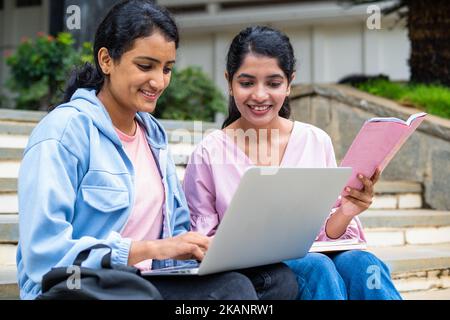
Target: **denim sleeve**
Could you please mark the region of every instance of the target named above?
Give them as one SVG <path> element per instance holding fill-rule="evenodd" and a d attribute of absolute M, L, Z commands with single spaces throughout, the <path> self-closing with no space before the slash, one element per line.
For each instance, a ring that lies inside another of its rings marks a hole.
<path fill-rule="evenodd" d="M 83 174 L 79 161 L 71 152 L 56 139 L 47 139 L 27 149 L 21 164 L 18 187 L 19 199 L 19 215 L 20 249 L 26 274 L 36 283 L 40 283 L 43 275 L 54 267 L 71 265 L 78 253 L 90 246 L 101 243 L 109 245 L 112 249 L 112 263 L 127 265 L 131 240 L 122 238 L 118 233 L 112 231 L 106 239 L 97 239 L 93 237 L 85 236 L 77 239 L 73 238 L 73 227 L 71 223 L 75 214 L 74 210 L 79 182 L 82 178 Z M 99 267 L 101 259 L 105 252 L 104 250 L 95 250 L 89 257 L 83 265 L 90 267 Z"/>

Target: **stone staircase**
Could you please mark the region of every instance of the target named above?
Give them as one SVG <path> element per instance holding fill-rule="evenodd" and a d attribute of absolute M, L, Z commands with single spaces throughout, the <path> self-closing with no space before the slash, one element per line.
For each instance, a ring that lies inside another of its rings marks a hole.
<path fill-rule="evenodd" d="M 376 188 L 376 197 L 370 210 L 361 215 L 360 218 L 365 228 L 370 250 L 389 265 L 396 285 L 405 299 L 450 299 L 450 212 L 425 209 L 422 200 L 423 189 L 420 183 L 401 181 L 380 181 Z M 39 112 L 24 112 L 8 110 L 0 110 L 0 299 L 18 299 L 18 292 L 16 278 L 15 257 L 18 238 L 17 175 L 23 151 L 31 131 L 44 114 Z M 163 121 L 164 126 L 168 132 L 173 156 L 177 165 L 177 170 L 180 180 L 184 175 L 184 168 L 194 147 L 202 138 L 202 133 L 218 127 L 214 124 L 204 124 L 173 121 Z"/>

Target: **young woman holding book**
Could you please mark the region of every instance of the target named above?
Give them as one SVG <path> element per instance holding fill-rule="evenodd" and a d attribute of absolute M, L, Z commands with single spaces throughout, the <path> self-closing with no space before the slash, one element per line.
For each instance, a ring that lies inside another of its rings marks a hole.
<path fill-rule="evenodd" d="M 174 163 L 167 150 L 168 138 L 160 123 L 148 113 L 154 111 L 158 99 L 169 84 L 178 46 L 178 30 L 169 13 L 149 0 L 128 0 L 114 6 L 99 26 L 95 37 L 94 50 L 95 66 L 88 64 L 73 74 L 65 95 L 65 102 L 57 107 L 41 121 L 33 132 L 26 147 L 19 175 L 19 220 L 20 238 L 17 253 L 18 281 L 21 299 L 34 299 L 42 295 L 42 277 L 53 268 L 71 266 L 79 253 L 94 245 L 101 244 L 111 248 L 111 263 L 120 266 L 136 266 L 141 269 L 160 268 L 186 263 L 190 259 L 201 260 L 210 243 L 209 238 L 196 232 L 190 232 L 190 219 L 185 197 L 176 176 Z M 164 299 L 286 299 L 295 298 L 297 287 L 294 274 L 282 263 L 240 272 L 229 272 L 203 277 L 159 277 L 150 279 Z M 98 269 L 105 251 L 101 249 L 91 253 L 83 266 Z M 262 283 L 268 277 L 271 283 Z"/>
<path fill-rule="evenodd" d="M 290 110 L 288 98 L 295 75 L 295 57 L 288 37 L 279 31 L 266 27 L 257 26 L 242 30 L 232 41 L 227 57 L 226 76 L 229 86 L 229 113 L 222 130 L 217 130 L 206 137 L 193 152 L 186 170 L 183 186 L 191 213 L 193 230 L 208 236 L 213 236 L 246 169 L 253 166 L 337 167 L 331 139 L 324 131 L 309 124 L 289 120 Z M 401 299 L 391 280 L 388 267 L 374 255 L 366 251 L 352 250 L 332 254 L 310 253 L 303 258 L 285 262 L 296 273 L 300 291 L 297 299 Z M 359 177 L 364 185 L 364 190 L 349 190 L 349 195 L 341 199 L 341 204 L 333 210 L 316 238 L 321 241 L 340 239 L 355 239 L 366 241 L 358 216 L 370 206 L 373 196 L 373 188 L 380 175 L 378 170 L 373 177 Z"/>

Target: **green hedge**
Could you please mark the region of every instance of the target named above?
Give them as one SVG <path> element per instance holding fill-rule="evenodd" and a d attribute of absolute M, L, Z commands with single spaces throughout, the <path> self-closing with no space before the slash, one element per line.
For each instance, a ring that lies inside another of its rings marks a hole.
<path fill-rule="evenodd" d="M 49 106 L 62 102 L 63 92 L 69 73 L 72 69 L 87 62 L 93 63 L 93 52 L 91 43 L 85 43 L 79 48 L 75 48 L 75 41 L 70 33 L 60 33 L 56 38 L 39 32 L 35 40 L 23 39 L 15 53 L 6 58 L 7 63 L 11 69 L 11 75 L 7 82 L 7 86 L 15 95 L 16 109 L 47 110 Z M 160 118 L 180 120 L 193 120 L 214 121 L 216 112 L 224 113 L 226 109 L 226 102 L 221 92 L 199 67 L 190 67 L 183 70 L 173 70 L 171 83 L 158 102 L 155 116 Z M 7 103 L 5 98 L 0 95 L 0 106 Z"/>
<path fill-rule="evenodd" d="M 226 102 L 224 97 L 220 90 L 216 86 L 199 67 L 189 67 L 179 71 L 175 68 L 172 74 L 171 83 L 159 100 L 156 109 L 155 116 L 159 118 L 182 120 L 193 120 L 214 121 L 215 113 L 224 113 L 226 110 Z"/>
<path fill-rule="evenodd" d="M 16 94 L 16 107 L 20 109 L 37 109 L 46 110 L 50 105 L 58 103 L 62 100 L 64 86 L 70 71 L 74 66 L 80 65 L 86 62 L 92 62 L 92 45 L 88 43 L 83 44 L 79 50 L 74 47 L 75 41 L 70 33 L 60 33 L 56 38 L 39 32 L 35 40 L 24 38 L 14 54 L 8 57 L 6 61 L 11 70 L 11 76 L 7 83 L 7 85 L 12 92 Z"/>
<path fill-rule="evenodd" d="M 371 94 L 384 97 L 395 101 L 406 106 L 414 107 L 422 110 L 428 113 L 441 117 L 450 119 L 450 88 L 437 85 L 411 84 L 406 84 L 394 83 L 387 80 L 373 80 L 356 85 L 356 87 Z"/>

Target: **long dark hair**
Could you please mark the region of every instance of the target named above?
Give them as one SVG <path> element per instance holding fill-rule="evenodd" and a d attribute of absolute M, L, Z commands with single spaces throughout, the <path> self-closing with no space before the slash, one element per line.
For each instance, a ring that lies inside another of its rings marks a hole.
<path fill-rule="evenodd" d="M 279 67 L 282 69 L 290 85 L 295 68 L 296 61 L 291 43 L 287 35 L 280 31 L 275 29 L 263 26 L 249 27 L 241 31 L 233 40 L 228 51 L 226 67 L 228 75 L 228 79 L 230 87 L 235 73 L 241 66 L 247 54 L 251 53 L 277 59 Z M 224 128 L 232 123 L 241 117 L 241 116 L 234 99 L 230 94 L 229 98 L 228 115 L 222 126 Z M 279 112 L 280 117 L 289 118 L 291 113 L 288 96 L 284 102 L 282 107 Z"/>
<path fill-rule="evenodd" d="M 79 88 L 90 88 L 94 89 L 98 92 L 104 86 L 105 76 L 100 67 L 98 59 L 98 53 L 101 48 L 105 47 L 114 61 L 119 61 L 123 54 L 132 49 L 135 39 L 151 36 L 155 31 L 159 31 L 169 41 L 175 42 L 176 48 L 178 48 L 179 40 L 178 28 L 170 14 L 166 9 L 157 5 L 152 0 L 127 0 L 116 5 L 110 10 L 97 29 L 94 42 L 94 53 L 95 65 L 87 63 L 83 66 L 78 68 L 73 71 L 67 85 L 64 96 L 64 102 L 69 102 L 74 92 Z"/>

